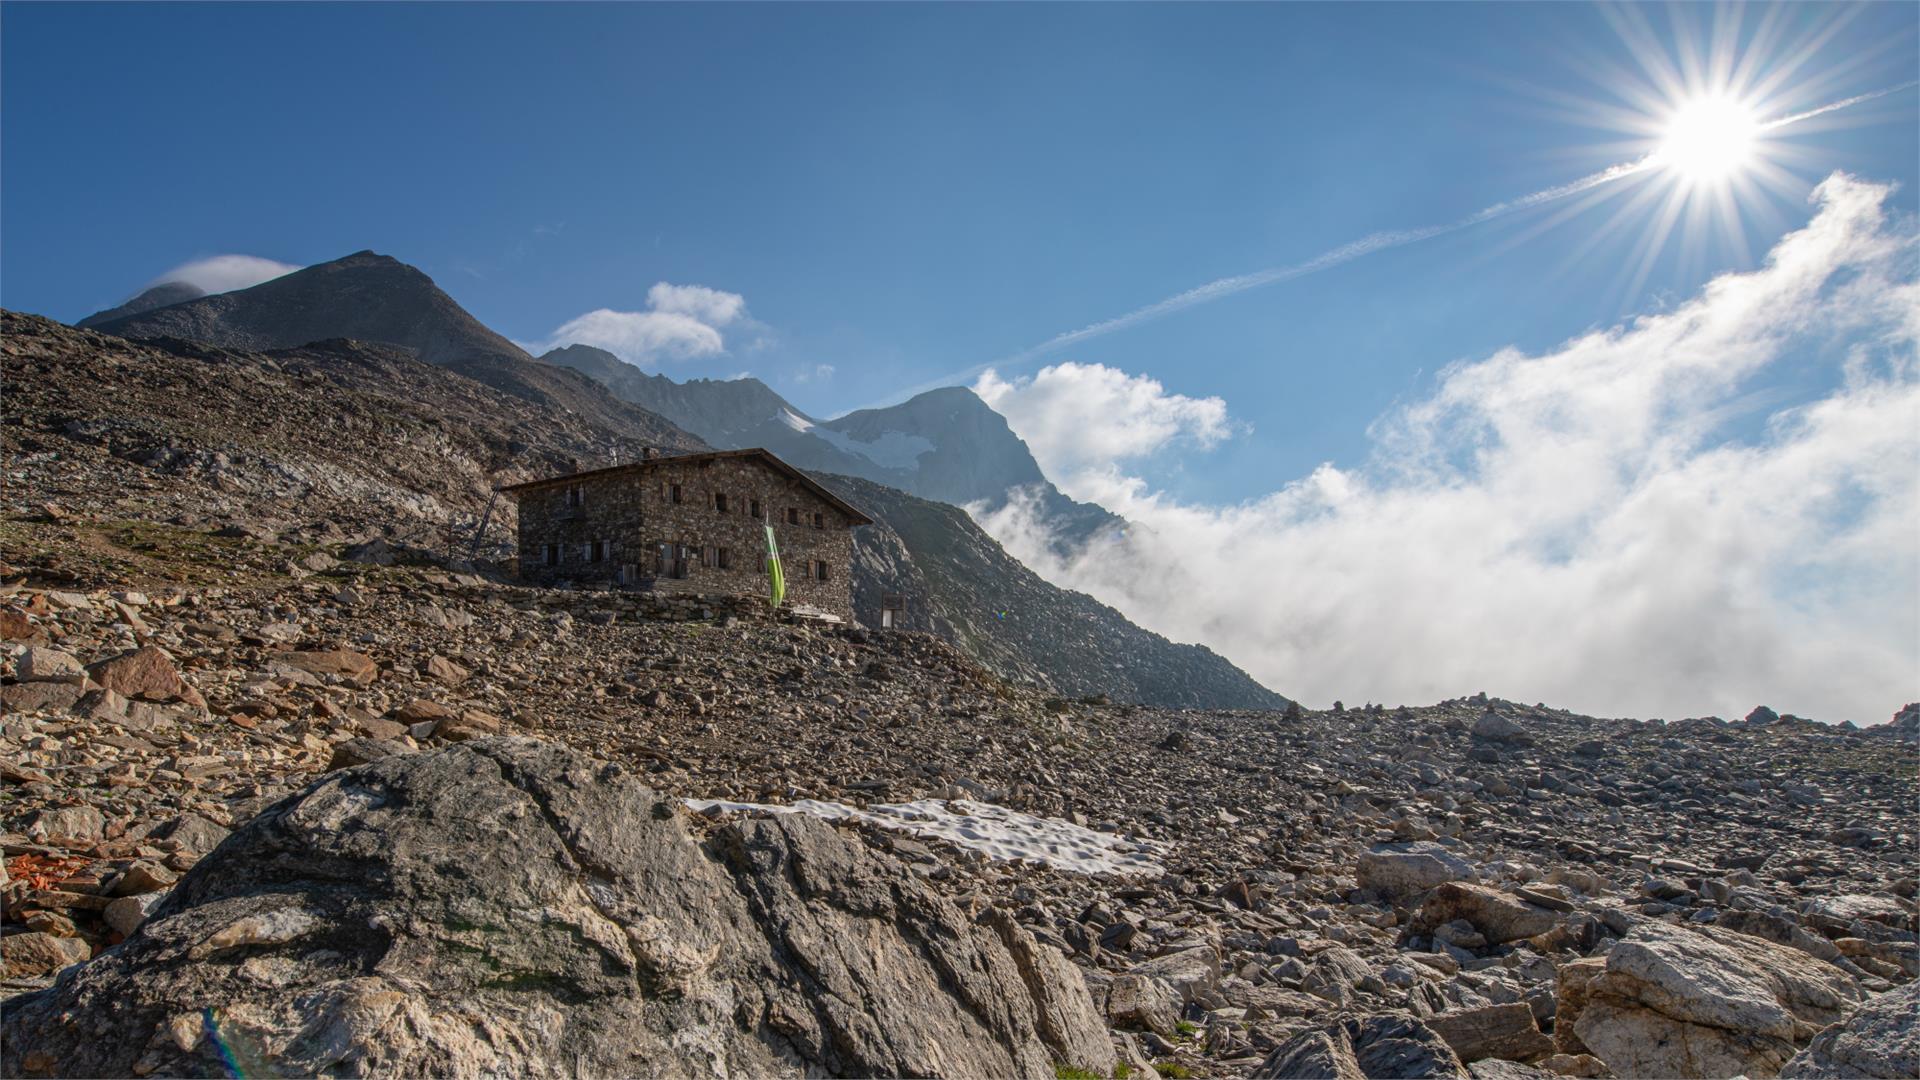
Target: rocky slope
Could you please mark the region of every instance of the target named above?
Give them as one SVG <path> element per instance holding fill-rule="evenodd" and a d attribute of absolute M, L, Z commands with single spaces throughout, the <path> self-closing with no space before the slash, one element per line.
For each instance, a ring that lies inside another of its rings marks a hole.
<path fill-rule="evenodd" d="M 492 487 L 585 464 L 634 459 L 644 445 L 699 449 L 693 437 L 667 424 L 638 433 L 501 392 L 390 346 L 333 340 L 262 354 L 174 341 L 139 344 L 25 315 L 0 314 L 0 353 L 8 386 L 0 445 L 11 455 L 8 502 L 21 511 L 49 501 L 117 519 L 133 533 L 149 522 L 169 522 L 312 542 L 380 542 L 491 559 L 511 554 L 514 506 L 506 499 L 489 508 Z M 962 512 L 864 484 L 854 500 L 882 520 L 862 537 L 855 586 L 861 615 L 876 626 L 882 592 L 906 592 L 916 626 L 949 634 L 1003 673 L 1076 694 L 1106 692 L 1120 699 L 1175 705 L 1276 705 L 1284 702 L 1208 651 L 1166 642 L 1089 599 L 1047 585 L 1009 557 Z"/>
<path fill-rule="evenodd" d="M 921 815 L 984 804 L 1083 827 L 1152 855 L 1130 876 L 1090 876 L 1032 846 L 1016 862 L 969 845 L 844 820 L 837 827 L 889 855 L 932 892 L 995 927 L 997 919 L 1070 956 L 1128 1068 L 1199 1076 L 1870 1076 L 1911 1047 L 1914 1017 L 1882 1002 L 1920 975 L 1915 900 L 1920 705 L 1894 725 L 1847 730 L 1772 715 L 1657 723 L 1589 717 L 1478 696 L 1398 710 L 1372 706 L 1323 712 L 1190 711 L 1073 702 L 1007 683 L 938 639 L 763 623 L 665 624 L 640 620 L 630 599 L 513 587 L 435 568 L 157 526 L 139 547 L 96 562 L 110 589 L 44 590 L 39 565 L 98 552 L 103 525 L 14 519 L 6 524 L 0 626 L 11 675 L 0 680 L 0 822 L 10 880 L 1 949 L 16 988 L 69 968 L 51 997 L 8 1002 L 8 1020 L 61 1002 L 84 1030 L 121 1014 L 97 1002 L 129 1002 L 124 1052 L 37 1026 L 8 1042 L 8 1072 L 92 1073 L 121 1060 L 202 1061 L 204 992 L 184 1006 L 164 985 L 221 978 L 219 1001 L 290 1068 L 318 1069 L 319 1044 L 393 1046 L 362 1018 L 432 1019 L 466 1004 L 535 1046 L 578 1046 L 569 1034 L 526 1025 L 567 983 L 509 978 L 515 972 L 620 972 L 597 965 L 605 937 L 545 938 L 538 922 L 491 944 L 484 928 L 430 917 L 381 968 L 400 977 L 431 955 L 472 958 L 380 1000 L 401 1012 L 356 1012 L 358 998 L 313 996 L 314 1015 L 341 1018 L 340 1036 L 292 1045 L 278 1022 L 287 994 L 339 978 L 305 941 L 348 955 L 374 946 L 346 920 L 269 919 L 301 898 L 410 911 L 383 882 L 447 877 L 466 893 L 511 898 L 523 865 L 599 864 L 600 833 L 561 844 L 568 822 L 613 820 L 605 809 L 498 823 L 549 855 L 491 870 L 484 844 L 312 895 L 335 856 L 284 831 L 409 779 L 391 764 L 303 795 L 236 839 L 260 885 L 194 869 L 225 833 L 331 770 L 511 732 L 611 759 L 666 796 L 791 805 L 808 798 L 868 809 L 918 800 Z M 342 854 L 408 834 L 371 820 L 336 833 Z M 758 814 L 721 809 L 684 827 L 709 844 Z M 967 1056 L 899 1069 L 937 1074 L 975 1074 Z M 501 985 L 479 986 L 475 963 L 497 959 Z M 609 897 L 636 896 L 613 861 Z M 697 1030 L 753 1053 L 726 1025 Z M 646 810 L 647 821 L 681 820 L 678 809 Z"/>
<path fill-rule="evenodd" d="M 210 1071 L 211 1054 L 245 1051 L 244 1071 L 535 1071 L 556 1052 L 595 1061 L 639 1048 L 629 1072 L 671 1072 L 682 1048 L 753 1071 L 1396 1077 L 1912 1075 L 1920 953 L 1920 704 L 1869 730 L 1822 726 L 1771 712 L 1660 723 L 1589 717 L 1480 695 L 1402 708 L 1207 710 L 1116 704 L 1010 681 L 936 635 L 742 621 L 650 622 L 633 596 L 519 588 L 376 525 L 478 504 L 489 474 L 548 462 L 601 431 L 388 349 L 341 342 L 262 355 L 184 344 L 146 347 L 11 314 L 4 321 L 6 481 L 0 527 L 0 980 L 37 996 L 5 1001 L 4 1071 L 22 1075 Z M 927 591 L 964 590 L 993 569 L 989 551 L 957 551 L 954 583 L 915 563 Z M 1116 1064 L 1107 1064 L 1063 973 L 1046 949 L 1070 958 Z M 862 561 L 898 559 L 915 519 L 901 515 Z M 556 746 L 615 763 L 646 786 L 564 760 Z M 718 911 L 717 942 L 673 919 Z M 442 844 L 421 817 L 469 832 Z M 833 818 L 807 826 L 755 805 Z M 554 918 L 501 921 L 494 908 Z"/>
<path fill-rule="evenodd" d="M 543 354 L 541 360 L 583 372 L 606 384 L 620 398 L 659 413 L 719 448 L 764 447 L 807 470 L 858 477 L 926 499 L 962 506 L 978 503 L 997 510 L 1016 488 L 1031 496 L 1063 545 L 1076 545 L 1100 530 L 1121 522 L 1103 508 L 1070 500 L 1045 477 L 1027 447 L 1000 416 L 970 390 L 959 387 L 935 389 L 888 408 L 860 410 L 828 421 L 807 416 L 757 379 L 675 381 L 663 375 L 648 375 L 604 350 L 575 344 Z"/>
<path fill-rule="evenodd" d="M 321 341 L 263 354 L 173 341 L 145 345 L 16 313 L 0 313 L 0 351 L 7 386 L 1 442 L 9 456 L 11 496 L 18 507 L 50 499 L 130 520 L 203 522 L 261 533 L 293 532 L 319 539 L 386 539 L 445 549 L 450 525 L 467 546 L 496 485 L 566 470 L 570 463 L 633 459 L 649 444 L 692 450 L 703 444 L 663 422 L 608 427 L 576 414 L 517 397 L 414 358 L 406 349 L 354 341 Z M 512 517 L 497 506 L 482 550 L 490 555 L 510 550 Z"/>
<path fill-rule="evenodd" d="M 957 507 L 915 497 L 863 479 L 821 475 L 821 481 L 874 517 L 877 524 L 856 534 L 856 614 L 868 625 L 877 626 L 884 593 L 910 598 L 901 626 L 939 632 L 995 669 L 1053 687 L 1057 692 L 1078 697 L 1105 695 L 1119 700 L 1177 707 L 1283 708 L 1288 702 L 1204 646 L 1177 644 L 1136 625 L 1115 610 L 1086 595 L 1057 589 L 1018 562 Z"/>
<path fill-rule="evenodd" d="M 91 328 L 125 338 L 174 338 L 254 352 L 293 348 L 326 339 L 353 339 L 408 348 L 428 363 L 444 366 L 512 396 L 576 415 L 624 437 L 655 441 L 664 446 L 699 442 L 657 415 L 617 399 L 596 381 L 568 370 L 534 362 L 524 351 L 474 318 L 421 271 L 387 256 L 364 251 L 330 262 L 314 265 L 255 286 L 93 323 Z"/>

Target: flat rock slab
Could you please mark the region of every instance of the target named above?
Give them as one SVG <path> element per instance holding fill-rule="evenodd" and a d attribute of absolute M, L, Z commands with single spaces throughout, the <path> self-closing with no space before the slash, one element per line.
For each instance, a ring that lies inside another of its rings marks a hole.
<path fill-rule="evenodd" d="M 1441 844 L 1429 841 L 1378 845 L 1360 855 L 1356 868 L 1356 876 L 1359 886 L 1389 896 L 1412 897 L 1448 882 L 1474 879 L 1476 874 L 1472 865 Z"/>
<path fill-rule="evenodd" d="M 1471 1063 L 1490 1058 L 1521 1062 L 1540 1061 L 1554 1052 L 1554 1041 L 1539 1030 L 1531 1008 L 1525 1001 L 1453 1010 L 1425 1018 L 1425 1024 L 1446 1040 L 1463 1062 Z"/>

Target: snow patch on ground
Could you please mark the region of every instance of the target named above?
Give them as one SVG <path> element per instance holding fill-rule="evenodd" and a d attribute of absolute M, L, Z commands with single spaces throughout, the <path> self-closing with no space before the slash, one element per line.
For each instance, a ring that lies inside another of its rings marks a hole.
<path fill-rule="evenodd" d="M 910 470 L 917 469 L 920 456 L 935 449 L 935 444 L 927 437 L 894 431 L 885 432 L 877 440 L 870 442 L 859 441 L 842 432 L 818 426 L 812 428 L 811 433 L 843 451 L 863 457 L 883 467 Z"/>
<path fill-rule="evenodd" d="M 816 425 L 789 409 L 783 409 L 777 419 L 784 423 L 796 432 L 806 433 L 814 430 Z"/>
<path fill-rule="evenodd" d="M 1157 877 L 1165 870 L 1155 859 L 1166 851 L 1166 845 L 1096 831 L 1058 819 L 1034 816 L 996 805 L 962 800 L 922 800 L 899 804 L 874 804 L 864 811 L 836 802 L 802 799 L 790 805 L 735 802 L 722 800 L 684 799 L 683 803 L 696 813 L 727 812 L 807 813 L 829 820 L 857 820 L 885 828 L 937 839 L 1004 861 L 1028 861 L 1092 875 Z"/>

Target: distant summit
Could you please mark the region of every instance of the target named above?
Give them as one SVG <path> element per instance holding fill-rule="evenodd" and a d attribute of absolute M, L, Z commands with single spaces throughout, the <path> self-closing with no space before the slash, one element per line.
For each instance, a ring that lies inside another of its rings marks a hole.
<path fill-rule="evenodd" d="M 700 448 L 701 442 L 653 413 L 618 400 L 598 383 L 573 371 L 534 362 L 523 350 L 476 319 L 419 270 L 389 256 L 366 250 L 290 273 L 243 290 L 205 296 L 94 322 L 89 328 L 127 338 L 175 338 L 249 351 L 284 349 L 330 339 L 349 339 L 401 346 L 412 350 L 421 360 L 448 368 L 516 397 L 571 411 L 633 436 L 667 447 Z"/>
<path fill-rule="evenodd" d="M 924 498 L 959 506 L 980 503 L 992 508 L 1003 506 L 1014 488 L 1036 493 L 1043 512 L 1065 542 L 1077 542 L 1121 520 L 1099 507 L 1072 501 L 1047 480 L 1028 448 L 1002 417 L 968 388 L 952 387 L 931 390 L 895 406 L 857 411 L 829 421 L 807 416 L 758 379 L 675 381 L 664 375 L 649 375 L 605 350 L 583 345 L 572 345 L 545 353 L 540 360 L 579 371 L 601 381 L 621 399 L 654 411 L 719 448 L 764 447 L 799 467 L 871 480 Z"/>
<path fill-rule="evenodd" d="M 121 305 L 95 313 L 79 321 L 76 325 L 86 328 L 94 328 L 104 323 L 204 297 L 208 293 L 192 283 L 180 281 L 168 281 L 152 286 Z"/>
<path fill-rule="evenodd" d="M 318 264 L 246 289 L 214 295 L 96 323 L 92 328 L 125 337 L 173 337 L 247 350 L 286 348 L 329 338 L 350 338 L 399 345 L 413 349 L 423 360 L 444 366 L 485 368 L 485 358 L 522 359 L 526 354 L 471 316 L 420 271 L 393 258 L 363 250 L 335 261 Z"/>

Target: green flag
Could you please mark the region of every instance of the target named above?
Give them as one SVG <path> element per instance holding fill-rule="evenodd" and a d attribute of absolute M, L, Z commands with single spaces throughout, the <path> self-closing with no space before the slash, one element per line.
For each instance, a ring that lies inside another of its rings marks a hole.
<path fill-rule="evenodd" d="M 784 577 L 780 561 L 774 529 L 770 524 L 765 529 L 768 555 L 767 564 L 771 587 L 771 606 L 776 609 L 784 602 L 785 590 Z"/>

